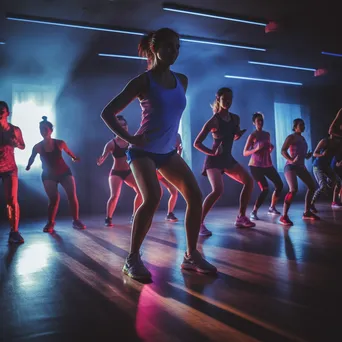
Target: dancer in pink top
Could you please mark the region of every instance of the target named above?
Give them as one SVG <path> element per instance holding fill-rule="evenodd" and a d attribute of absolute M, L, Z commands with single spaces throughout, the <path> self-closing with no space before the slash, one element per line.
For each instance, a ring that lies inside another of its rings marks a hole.
<path fill-rule="evenodd" d="M 265 200 L 269 191 L 268 183 L 266 178 L 270 179 L 273 183 L 275 187 L 272 197 L 271 204 L 268 211 L 268 214 L 273 215 L 280 215 L 280 212 L 275 207 L 279 199 L 283 187 L 283 183 L 278 173 L 274 167 L 271 158 L 271 153 L 274 148 L 270 141 L 270 132 L 263 131 L 264 119 L 264 115 L 259 112 L 255 112 L 252 117 L 253 124 L 257 129 L 249 135 L 243 153 L 244 156 L 251 156 L 249 163 L 252 176 L 259 186 L 261 192 L 256 201 L 253 210 L 250 215 L 251 220 L 259 220 L 257 214 L 258 210 Z"/>

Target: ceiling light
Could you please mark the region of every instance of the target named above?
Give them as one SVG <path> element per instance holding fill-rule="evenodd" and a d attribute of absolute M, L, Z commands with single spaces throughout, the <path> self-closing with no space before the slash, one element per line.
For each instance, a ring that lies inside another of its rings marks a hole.
<path fill-rule="evenodd" d="M 239 76 L 226 75 L 223 77 L 234 79 L 248 80 L 253 81 L 266 82 L 273 83 L 286 84 L 291 85 L 302 86 L 302 83 L 297 82 L 293 82 L 277 80 L 269 79 L 255 78 Z"/>
<path fill-rule="evenodd" d="M 253 64 L 265 66 L 275 67 L 284 68 L 300 70 L 307 71 L 311 71 L 315 72 L 317 70 L 313 68 L 308 68 L 296 66 L 284 65 L 280 64 L 266 63 L 254 61 L 248 61 L 249 64 Z"/>
<path fill-rule="evenodd" d="M 326 55 L 337 57 L 342 57 L 342 54 L 333 53 L 329 52 L 321 52 L 321 54 Z"/>
<path fill-rule="evenodd" d="M 105 57 L 119 58 L 126 59 L 144 60 L 148 60 L 147 59 L 146 57 L 132 56 L 128 55 L 112 54 L 98 53 L 98 56 Z"/>
<path fill-rule="evenodd" d="M 241 19 L 237 17 L 233 17 L 231 16 L 210 14 L 210 13 L 200 10 L 189 9 L 176 6 L 170 4 L 166 5 L 166 3 L 163 7 L 163 10 L 167 11 L 180 13 L 185 14 L 210 18 L 215 19 L 230 21 L 261 26 L 266 26 L 267 24 L 263 22 L 244 19 Z"/>

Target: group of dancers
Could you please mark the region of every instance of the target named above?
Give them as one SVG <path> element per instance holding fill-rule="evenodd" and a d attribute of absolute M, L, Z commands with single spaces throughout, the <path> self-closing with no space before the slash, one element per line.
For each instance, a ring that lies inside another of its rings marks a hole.
<path fill-rule="evenodd" d="M 265 118 L 261 112 L 254 113 L 251 120 L 256 129 L 248 137 L 242 154 L 249 158 L 250 174 L 232 156 L 233 142 L 241 138 L 247 129 L 240 129 L 240 117 L 229 111 L 233 100 L 233 94 L 230 88 L 219 88 L 212 106 L 213 114 L 205 124 L 195 140 L 194 147 L 206 155 L 203 172 L 211 184 L 212 190 L 202 203 L 202 195 L 194 175 L 182 157 L 182 143 L 178 131 L 181 117 L 186 105 L 187 76 L 169 70 L 179 56 L 179 35 L 171 29 L 163 28 L 143 37 L 139 45 L 139 56 L 147 57 L 148 70 L 129 81 L 121 93 L 114 97 L 101 113 L 101 118 L 116 137 L 106 144 L 102 154 L 97 160 L 99 167 L 111 153 L 114 161 L 109 177 L 110 197 L 107 203 L 105 226 L 113 226 L 112 218 L 124 182 L 136 192 L 133 209 L 130 250 L 122 271 L 134 279 L 151 278 L 151 274 L 142 261 L 140 250 L 160 201 L 163 184 L 170 193 L 166 220 L 177 221 L 174 210 L 179 191 L 186 201 L 185 224 L 187 246 L 181 268 L 204 273 L 214 273 L 218 270 L 201 256 L 197 249 L 198 235 L 208 236 L 212 235 L 204 223 L 206 216 L 223 193 L 223 173 L 243 185 L 240 197 L 239 211 L 235 223 L 236 227 L 247 228 L 255 226 L 255 221 L 259 220 L 258 211 L 269 193 L 267 178 L 275 185 L 268 214 L 280 216 L 279 222 L 284 225 L 293 225 L 288 214 L 291 203 L 298 189 L 297 177 L 303 181 L 307 188 L 303 219 L 319 220 L 315 203 L 321 194 L 334 187 L 332 207 L 341 207 L 342 151 L 342 110 L 339 111 L 329 130 L 329 137 L 320 141 L 313 153 L 309 152 L 307 143 L 303 135 L 305 124 L 302 119 L 293 120 L 293 134 L 289 134 L 280 150 L 286 161 L 284 174 L 290 190 L 285 197 L 282 216 L 276 207 L 283 188 L 283 183 L 271 160 L 271 153 L 274 148 L 269 132 L 262 130 Z M 75 182 L 70 169 L 63 160 L 62 151 L 66 152 L 75 162 L 79 160 L 62 140 L 52 139 L 53 125 L 44 117 L 40 124 L 40 130 L 43 140 L 34 146 L 25 170 L 29 170 L 38 153 L 41 157 L 43 171 L 42 180 L 49 200 L 48 221 L 43 232 L 53 232 L 59 200 L 58 183 L 62 185 L 67 194 L 73 219 L 72 226 L 77 229 L 87 228 L 79 219 L 79 210 Z M 8 123 L 9 109 L 5 102 L 0 102 L 0 175 L 4 185 L 8 216 L 11 227 L 9 243 L 20 243 L 24 241 L 18 230 L 19 208 L 17 197 L 18 183 L 17 168 L 14 158 L 14 148 L 24 149 L 25 145 L 19 128 Z M 127 121 L 120 113 L 135 99 L 139 100 L 142 111 L 141 125 L 135 135 L 129 134 Z M 246 212 L 255 179 L 261 190 L 251 213 L 248 218 Z M 317 191 L 313 178 L 305 166 L 305 161 L 314 155 L 313 172 L 319 185 Z M 202 143 L 210 132 L 214 138 L 211 149 Z"/>

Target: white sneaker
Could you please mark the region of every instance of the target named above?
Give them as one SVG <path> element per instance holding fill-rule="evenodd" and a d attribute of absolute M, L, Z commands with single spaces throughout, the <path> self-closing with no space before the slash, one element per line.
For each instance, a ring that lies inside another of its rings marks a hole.
<path fill-rule="evenodd" d="M 211 273 L 213 274 L 217 272 L 217 268 L 204 259 L 201 255 L 197 250 L 195 250 L 189 255 L 185 253 L 183 262 L 181 266 L 181 268 L 187 270 L 192 270 L 201 273 L 207 274 Z"/>
<path fill-rule="evenodd" d="M 237 217 L 235 224 L 236 227 L 243 228 L 251 228 L 256 226 L 256 224 L 255 223 L 250 221 L 247 216 L 240 216 L 242 217 Z"/>
<path fill-rule="evenodd" d="M 206 228 L 205 224 L 202 223 L 200 227 L 200 230 L 199 235 L 202 236 L 211 236 L 212 234 L 212 232 Z"/>

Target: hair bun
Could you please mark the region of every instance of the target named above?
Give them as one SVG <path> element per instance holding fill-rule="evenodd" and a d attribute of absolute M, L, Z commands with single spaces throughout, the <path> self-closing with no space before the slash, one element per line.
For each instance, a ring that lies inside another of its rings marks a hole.
<path fill-rule="evenodd" d="M 43 121 L 47 121 L 47 116 L 42 116 Z"/>

